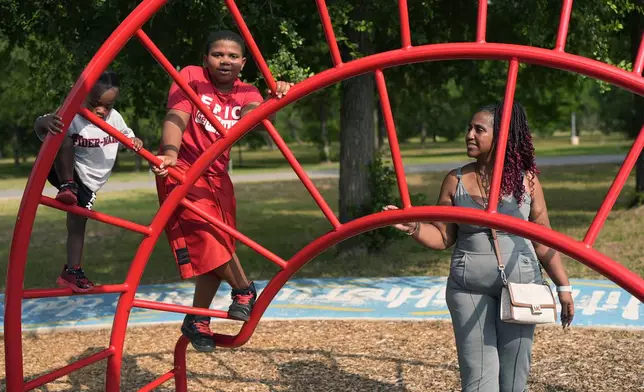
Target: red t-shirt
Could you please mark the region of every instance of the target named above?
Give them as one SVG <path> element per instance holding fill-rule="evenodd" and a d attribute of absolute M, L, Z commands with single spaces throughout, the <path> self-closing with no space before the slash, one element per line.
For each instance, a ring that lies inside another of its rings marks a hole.
<path fill-rule="evenodd" d="M 205 67 L 193 66 L 187 66 L 180 71 L 180 75 L 184 78 L 206 106 L 210 108 L 215 116 L 226 129 L 231 128 L 241 117 L 242 108 L 252 102 L 262 103 L 263 98 L 257 88 L 238 79 L 234 83 L 233 89 L 227 93 L 219 92 L 211 81 L 208 71 Z M 190 166 L 221 136 L 206 118 L 190 100 L 187 95 L 177 84 L 173 82 L 168 95 L 167 109 L 179 110 L 191 114 L 190 120 L 183 134 L 181 146 L 178 158 L 178 165 L 185 164 Z M 211 175 L 220 175 L 227 172 L 227 166 L 230 159 L 230 148 L 216 160 L 204 174 Z"/>

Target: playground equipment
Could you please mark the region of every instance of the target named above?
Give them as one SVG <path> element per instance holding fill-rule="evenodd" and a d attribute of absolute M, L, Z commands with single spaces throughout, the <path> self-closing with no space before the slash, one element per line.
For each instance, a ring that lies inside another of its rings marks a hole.
<path fill-rule="evenodd" d="M 183 176 L 172 169 L 169 173 L 182 183 L 167 198 L 149 225 L 145 226 L 98 212 L 62 204 L 42 194 L 46 178 L 63 138 L 63 134 L 47 137 L 32 170 L 20 207 L 11 246 L 5 302 L 4 340 L 7 390 L 11 392 L 33 389 L 103 359 L 107 359 L 106 390 L 112 392 L 120 389 L 123 346 L 131 308 L 142 308 L 226 318 L 228 313 L 137 299 L 135 294 L 149 257 L 169 217 L 179 205 L 189 209 L 234 237 L 280 267 L 280 271 L 272 278 L 259 298 L 249 320 L 236 336 L 216 335 L 217 345 L 227 347 L 241 346 L 250 338 L 267 306 L 292 275 L 315 256 L 332 246 L 355 235 L 384 226 L 415 220 L 461 222 L 490 227 L 516 234 L 556 249 L 594 269 L 644 302 L 644 279 L 592 247 L 644 145 L 644 129 L 640 132 L 583 239 L 577 240 L 538 225 L 497 213 L 497 208 L 510 116 L 505 116 L 502 122 L 488 208 L 484 211 L 458 207 L 412 206 L 407 185 L 382 69 L 417 62 L 462 59 L 509 61 L 504 112 L 508 112 L 513 101 L 520 61 L 570 71 L 604 81 L 644 96 L 644 35 L 632 72 L 564 51 L 573 0 L 564 0 L 554 49 L 486 42 L 487 0 L 479 0 L 476 38 L 475 42 L 453 43 L 412 46 L 406 0 L 398 0 L 402 48 L 368 56 L 344 64 L 340 55 L 325 0 L 315 0 L 334 66 L 295 85 L 284 98 L 267 100 L 229 130 L 223 128 L 141 28 L 164 5 L 167 0 L 144 0 L 107 39 L 83 71 L 59 110 L 65 124 L 70 124 L 77 112 L 131 149 L 131 141 L 81 106 L 91 87 L 128 41 L 135 36 L 185 92 L 223 137 L 211 146 Z M 24 381 L 22 355 L 21 317 L 22 299 L 73 295 L 71 290 L 59 288 L 22 290 L 30 236 L 39 204 L 81 215 L 139 233 L 145 236 L 138 248 L 124 283 L 99 286 L 85 294 L 120 293 L 108 348 L 102 351 L 28 382 Z M 374 73 L 381 103 L 403 208 L 395 211 L 380 212 L 341 224 L 268 119 L 274 113 L 308 94 L 351 77 L 368 72 Z M 331 230 L 302 249 L 289 260 L 285 260 L 241 233 L 205 213 L 184 197 L 190 186 L 217 157 L 259 123 L 264 126 L 332 226 Z M 234 0 L 224 0 L 269 88 L 275 92 L 275 81 Z M 187 339 L 180 337 L 176 345 L 174 367 L 140 390 L 148 391 L 174 378 L 177 391 L 187 391 L 186 368 Z M 138 153 L 150 162 L 157 163 L 155 155 L 142 148 Z"/>

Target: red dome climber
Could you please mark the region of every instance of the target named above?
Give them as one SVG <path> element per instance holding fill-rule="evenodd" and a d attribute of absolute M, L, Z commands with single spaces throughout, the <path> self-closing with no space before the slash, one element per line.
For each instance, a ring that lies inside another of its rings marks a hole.
<path fill-rule="evenodd" d="M 20 207 L 12 241 L 6 289 L 4 329 L 6 381 L 9 392 L 33 389 L 102 359 L 107 359 L 106 391 L 119 391 L 124 342 L 130 310 L 135 307 L 226 318 L 228 313 L 135 299 L 135 294 L 149 257 L 171 214 L 180 204 L 233 236 L 281 268 L 268 284 L 258 299 L 250 319 L 235 336 L 216 335 L 217 345 L 232 347 L 243 345 L 251 336 L 269 303 L 292 275 L 315 256 L 339 242 L 366 231 L 397 223 L 415 220 L 432 220 L 467 223 L 496 228 L 544 244 L 570 256 L 602 274 L 644 302 L 644 279 L 592 247 L 644 145 L 644 130 L 636 139 L 584 239 L 580 241 L 539 225 L 496 213 L 510 116 L 503 117 L 488 207 L 486 211 L 456 207 L 412 206 L 410 199 L 382 69 L 415 62 L 463 59 L 481 59 L 509 61 L 509 69 L 504 102 L 509 105 L 513 102 L 519 63 L 524 62 L 583 74 L 615 85 L 644 96 L 644 44 L 640 48 L 632 72 L 564 51 L 573 0 L 564 0 L 554 49 L 486 42 L 487 1 L 479 1 L 476 42 L 411 46 L 406 0 L 399 0 L 401 28 L 401 48 L 343 63 L 337 45 L 325 1 L 316 0 L 334 67 L 298 83 L 284 98 L 268 100 L 242 119 L 228 131 L 224 130 L 211 112 L 207 110 L 169 62 L 141 28 L 164 4 L 167 0 L 145 0 L 129 15 L 105 42 L 84 70 L 59 110 L 64 124 L 70 124 L 74 116 L 79 113 L 128 147 L 132 147 L 130 140 L 81 106 L 90 88 L 128 41 L 135 35 L 224 137 L 212 145 L 183 177 L 174 170 L 169 173 L 182 183 L 167 198 L 149 225 L 145 226 L 100 213 L 62 204 L 42 194 L 46 178 L 65 135 L 50 136 L 45 140 L 28 181 Z M 120 293 L 109 348 L 28 382 L 24 381 L 22 357 L 21 319 L 23 299 L 72 295 L 71 289 L 44 289 L 22 290 L 29 242 L 37 209 L 40 204 L 81 215 L 143 234 L 143 239 L 133 259 L 125 283 L 99 286 L 86 294 Z M 308 94 L 357 75 L 374 72 L 386 125 L 403 209 L 377 213 L 341 224 L 268 119 L 275 112 Z M 203 212 L 193 203 L 184 198 L 190 186 L 214 160 L 261 121 L 331 224 L 331 230 L 302 249 L 289 260 L 284 260 L 236 230 Z M 224 0 L 270 89 L 275 91 L 275 81 L 251 34 L 233 0 Z M 149 391 L 174 377 L 177 391 L 187 391 L 185 358 L 187 339 L 181 337 L 176 346 L 174 368 L 140 390 Z M 157 163 L 155 155 L 143 149 L 137 153 L 150 162 Z"/>

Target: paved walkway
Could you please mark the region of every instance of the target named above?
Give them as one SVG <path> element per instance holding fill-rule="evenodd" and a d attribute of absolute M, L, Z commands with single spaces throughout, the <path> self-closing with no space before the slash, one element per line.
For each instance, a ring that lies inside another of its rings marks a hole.
<path fill-rule="evenodd" d="M 385 278 L 296 279 L 289 281 L 276 296 L 264 315 L 262 319 L 366 319 L 389 320 L 450 320 L 445 300 L 446 277 L 398 277 Z M 117 294 L 107 294 L 23 300 L 23 331 L 45 331 L 87 328 L 110 328 L 115 310 Z M 574 326 L 584 326 L 644 329 L 644 308 L 638 300 L 608 280 L 587 280 L 571 279 L 576 307 Z M 141 286 L 137 292 L 137 298 L 154 301 L 190 306 L 194 288 L 192 281 L 172 284 Z M 184 316 L 180 314 L 143 309 L 134 309 L 130 317 L 130 325 L 145 325 L 163 323 L 180 323 Z M 223 284 L 211 307 L 215 309 L 226 310 L 230 304 L 230 287 Z M 267 281 L 255 281 L 260 294 Z M 4 313 L 4 297 L 0 295 L 0 318 Z M 3 324 L 0 320 L 0 332 Z"/>
<path fill-rule="evenodd" d="M 625 157 L 624 153 L 615 155 L 586 155 L 537 158 L 537 165 L 542 166 L 556 166 L 613 163 L 621 163 Z M 279 171 L 267 173 L 232 174 L 231 177 L 234 183 L 242 183 L 274 181 L 296 180 L 298 176 L 292 171 Z M 405 165 L 405 174 L 412 174 L 430 172 L 446 172 L 469 162 L 470 161 L 458 161 L 454 162 Z M 154 189 L 154 178 L 152 172 L 148 181 L 136 181 L 130 182 L 108 181 L 101 190 L 101 194 L 113 192 L 137 189 Z M 327 169 L 325 170 L 311 170 L 306 173 L 313 179 L 330 178 L 337 178 L 339 174 L 339 169 Z M 24 189 L 0 190 L 0 199 L 21 198 Z M 55 189 L 47 185 L 43 193 L 51 197 L 55 196 Z"/>

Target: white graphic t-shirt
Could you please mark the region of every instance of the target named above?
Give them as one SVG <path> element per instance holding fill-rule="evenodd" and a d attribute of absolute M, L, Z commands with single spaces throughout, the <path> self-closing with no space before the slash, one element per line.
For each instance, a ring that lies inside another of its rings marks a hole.
<path fill-rule="evenodd" d="M 74 143 L 75 169 L 82 182 L 95 193 L 107 182 L 113 168 L 119 148 L 119 142 L 114 138 L 80 115 L 76 115 L 68 129 L 68 137 L 72 138 Z M 104 121 L 129 138 L 135 137 L 134 132 L 128 127 L 120 114 L 117 110 L 112 109 Z"/>

